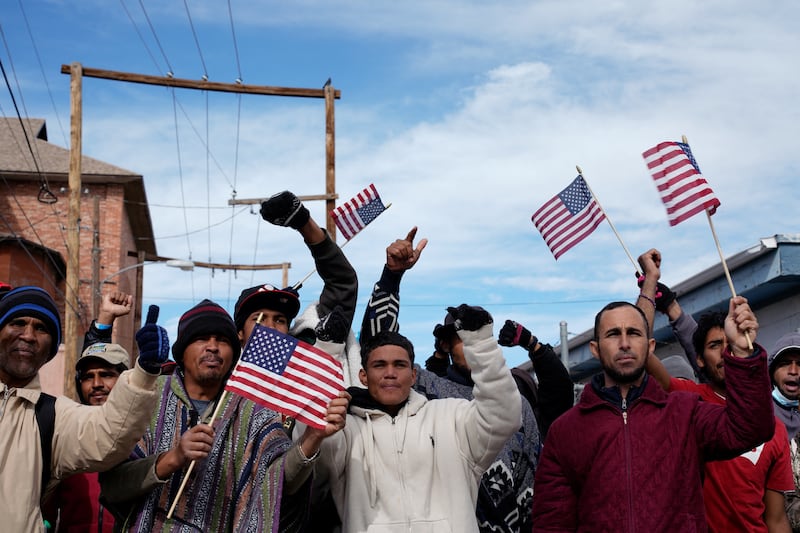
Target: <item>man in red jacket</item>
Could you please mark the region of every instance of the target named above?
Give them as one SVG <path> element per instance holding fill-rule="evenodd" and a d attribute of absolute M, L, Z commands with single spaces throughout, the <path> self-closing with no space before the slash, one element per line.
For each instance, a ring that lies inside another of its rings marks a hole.
<path fill-rule="evenodd" d="M 759 325 L 743 297 L 735 297 L 730 302 L 724 328 L 728 344 L 724 354 L 728 397 L 725 406 L 702 402 L 697 394 L 678 392 L 668 394 L 644 372 L 646 361 L 655 344 L 649 332 L 648 322 L 642 310 L 627 302 L 612 302 L 597 313 L 590 351 L 600 361 L 603 370 L 585 388 L 579 403 L 553 423 L 545 441 L 534 484 L 533 531 L 707 531 L 702 492 L 703 461 L 731 458 L 771 438 L 774 431 L 769 378 L 766 363 L 766 352 L 759 346 L 748 347 L 747 332 L 753 340 Z"/>

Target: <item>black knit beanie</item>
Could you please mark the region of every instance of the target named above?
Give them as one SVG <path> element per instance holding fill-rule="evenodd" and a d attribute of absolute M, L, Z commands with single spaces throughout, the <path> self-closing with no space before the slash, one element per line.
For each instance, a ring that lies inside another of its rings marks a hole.
<path fill-rule="evenodd" d="M 183 357 L 186 347 L 197 338 L 208 335 L 217 335 L 228 339 L 234 352 L 234 360 L 238 359 L 241 349 L 236 328 L 230 316 L 221 306 L 210 300 L 205 299 L 183 314 L 179 321 L 176 340 L 172 347 L 172 354 L 177 364 L 183 369 Z"/>
<path fill-rule="evenodd" d="M 0 330 L 13 319 L 19 317 L 33 317 L 42 321 L 51 337 L 51 344 L 48 362 L 57 354 L 61 341 L 61 326 L 60 315 L 55 303 L 50 295 L 43 289 L 33 286 L 23 286 L 7 292 L 0 301 Z"/>

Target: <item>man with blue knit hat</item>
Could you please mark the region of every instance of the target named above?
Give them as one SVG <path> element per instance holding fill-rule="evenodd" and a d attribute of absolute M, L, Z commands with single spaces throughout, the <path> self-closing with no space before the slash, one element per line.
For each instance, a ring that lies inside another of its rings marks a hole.
<path fill-rule="evenodd" d="M 49 484 L 74 473 L 107 469 L 125 458 L 143 432 L 155 401 L 153 388 L 161 363 L 168 357 L 166 331 L 155 324 L 157 310 L 149 315 L 148 324 L 137 333 L 140 354 L 136 367 L 122 374 L 107 401 L 99 407 L 81 405 L 65 397 L 54 398 L 41 392 L 38 370 L 57 354 L 61 340 L 61 323 L 58 309 L 50 295 L 40 287 L 24 286 L 7 292 L 0 302 L 0 380 L 3 384 L 0 408 L 0 513 L 5 531 L 44 532 L 45 527 L 40 508 L 40 502 Z"/>
<path fill-rule="evenodd" d="M 178 367 L 174 373 L 159 379 L 160 399 L 149 425 L 128 461 L 101 476 L 102 499 L 117 512 L 117 521 L 124 529 L 137 532 L 194 530 L 199 531 L 300 531 L 305 521 L 312 469 L 321 441 L 344 426 L 346 399 L 334 400 L 328 410 L 327 428 L 309 429 L 295 446 L 283 430 L 280 415 L 236 394 L 223 394 L 225 384 L 239 357 L 241 349 L 236 326 L 228 313 L 216 303 L 206 299 L 181 315 L 172 352 Z M 193 460 L 195 466 L 180 498 L 175 502 L 176 495 Z M 212 428 L 209 424 L 220 400 L 219 413 Z M 175 507 L 171 517 L 166 516 L 174 503 Z"/>

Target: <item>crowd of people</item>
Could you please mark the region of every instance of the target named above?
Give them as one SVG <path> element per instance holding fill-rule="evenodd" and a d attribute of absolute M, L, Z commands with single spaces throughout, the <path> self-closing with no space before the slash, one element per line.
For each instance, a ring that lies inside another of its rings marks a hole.
<path fill-rule="evenodd" d="M 635 302 L 610 302 L 597 313 L 589 349 L 602 366 L 574 403 L 574 384 L 558 355 L 523 325 L 509 318 L 499 325 L 483 307 L 455 302 L 432 331 L 432 353 L 420 364 L 415 347 L 400 331 L 400 279 L 420 261 L 427 239 L 416 241 L 417 227 L 387 246 L 385 264 L 367 302 L 358 335 L 353 331 L 358 283 L 353 266 L 294 194 L 285 190 L 261 204 L 261 216 L 269 223 L 295 229 L 306 243 L 324 285 L 318 299 L 301 312 L 298 290 L 263 284 L 243 290 L 231 314 L 212 300 L 202 300 L 182 314 L 172 345 L 153 305 L 136 337 L 137 357 L 113 342 L 113 322 L 133 310 L 132 296 L 114 290 L 104 295 L 74 368 L 77 402 L 42 392 L 38 372 L 58 352 L 62 329 L 58 308 L 49 293 L 34 286 L 0 286 L 0 514 L 5 532 L 203 531 L 481 533 L 515 533 L 533 531 L 713 531 L 800 532 L 800 333 L 788 332 L 769 353 L 757 341 L 759 322 L 745 297 L 731 297 L 726 311 L 694 317 L 683 312 L 674 292 L 661 281 L 661 252 L 652 248 L 638 258 L 642 273 Z M 295 337 L 329 354 L 341 364 L 345 387 L 328 404 L 323 427 L 311 426 L 224 389 L 257 323 Z M 666 315 L 685 353 L 662 361 L 654 353 L 653 323 L 657 312 Z M 508 367 L 502 351 L 516 346 L 528 352 L 533 372 Z"/>

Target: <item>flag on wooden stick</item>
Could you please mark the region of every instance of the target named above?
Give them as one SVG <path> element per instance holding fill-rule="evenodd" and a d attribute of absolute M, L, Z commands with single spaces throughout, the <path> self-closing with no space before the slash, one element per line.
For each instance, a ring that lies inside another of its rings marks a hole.
<path fill-rule="evenodd" d="M 643 157 L 653 177 L 662 200 L 666 207 L 669 224 L 674 226 L 700 212 L 707 211 L 713 215 L 720 203 L 705 179 L 704 179 L 687 143 L 667 141 L 659 144 L 643 153 Z"/>
<path fill-rule="evenodd" d="M 531 220 L 537 228 L 556 259 L 593 232 L 601 222 L 605 219 L 605 215 L 590 191 L 582 175 L 578 174 L 571 184 L 547 202 L 533 214 Z"/>
<path fill-rule="evenodd" d="M 370 184 L 367 188 L 350 200 L 332 210 L 331 215 L 337 227 L 345 238 L 349 240 L 375 219 L 379 215 L 386 209 L 374 185 Z"/>
<path fill-rule="evenodd" d="M 313 346 L 273 329 L 256 324 L 240 359 L 224 388 L 283 414 L 289 415 L 315 428 L 324 428 L 328 403 L 338 396 L 339 392 L 345 388 L 341 365 L 329 354 Z"/>

